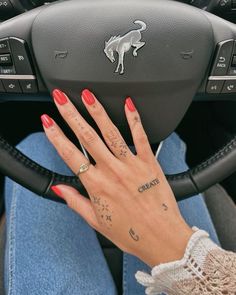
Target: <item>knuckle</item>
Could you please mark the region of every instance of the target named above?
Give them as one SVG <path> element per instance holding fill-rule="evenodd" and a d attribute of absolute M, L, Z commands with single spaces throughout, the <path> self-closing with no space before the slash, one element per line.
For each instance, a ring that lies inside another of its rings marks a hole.
<path fill-rule="evenodd" d="M 60 146 L 62 146 L 61 150 L 60 155 L 65 162 L 70 162 L 72 159 L 73 157 L 74 159 L 75 149 L 67 145 L 63 144 Z"/>
<path fill-rule="evenodd" d="M 76 198 L 74 198 L 70 196 L 71 197 L 66 197 L 66 202 L 68 207 L 74 210 L 76 210 L 77 205 L 77 201 Z"/>
<path fill-rule="evenodd" d="M 136 132 L 135 133 L 136 139 L 140 144 L 144 144 L 148 142 L 148 138 L 146 134 L 142 128 L 136 128 Z"/>
<path fill-rule="evenodd" d="M 83 123 L 79 114 L 76 110 L 70 109 L 64 111 L 63 116 L 64 117 L 66 121 L 70 122 L 70 124 L 74 124 L 73 125 L 76 129 L 76 130 L 80 132 L 84 130 L 85 128 L 85 124 Z"/>
<path fill-rule="evenodd" d="M 84 142 L 88 145 L 92 145 L 97 141 L 98 137 L 98 136 L 95 132 L 95 131 L 90 128 L 86 129 L 84 132 L 83 131 L 81 135 L 83 142 Z"/>
<path fill-rule="evenodd" d="M 79 177 L 80 180 L 83 185 L 88 192 L 89 196 L 92 192 L 96 191 L 100 184 L 97 178 L 97 174 L 95 173 L 94 169 L 90 169 L 94 167 L 91 167 L 86 173 L 82 173 Z"/>
<path fill-rule="evenodd" d="M 106 131 L 105 130 L 104 137 L 107 139 L 111 146 L 116 147 L 117 147 L 120 140 L 120 137 L 118 129 L 114 127 L 111 127 L 111 128 Z"/>
<path fill-rule="evenodd" d="M 110 168 L 112 172 L 114 180 L 115 180 L 115 182 L 119 183 L 123 183 L 125 178 L 126 179 L 129 175 L 128 173 L 127 175 L 127 168 L 121 163 L 114 165 L 110 165 Z"/>
<path fill-rule="evenodd" d="M 65 113 L 63 114 L 66 119 L 75 119 L 78 115 L 76 111 L 69 109 L 70 110 L 66 110 L 62 113 Z"/>

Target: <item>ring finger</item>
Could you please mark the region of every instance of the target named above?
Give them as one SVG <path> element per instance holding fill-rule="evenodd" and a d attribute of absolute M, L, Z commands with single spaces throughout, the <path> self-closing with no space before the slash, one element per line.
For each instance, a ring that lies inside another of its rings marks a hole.
<path fill-rule="evenodd" d="M 93 93 L 86 88 L 82 93 L 82 100 L 85 106 L 99 128 L 102 134 L 105 141 L 110 149 L 116 157 L 122 160 L 130 159 L 134 156 L 127 145 L 119 131 L 112 121 L 109 117 L 107 113 L 99 101 L 98 101 Z"/>

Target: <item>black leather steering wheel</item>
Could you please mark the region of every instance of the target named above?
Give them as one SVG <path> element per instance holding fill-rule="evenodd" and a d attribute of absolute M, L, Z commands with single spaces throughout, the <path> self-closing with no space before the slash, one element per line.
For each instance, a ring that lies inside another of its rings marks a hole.
<path fill-rule="evenodd" d="M 82 89 L 89 88 L 97 95 L 128 143 L 131 143 L 131 138 L 123 112 L 123 99 L 129 95 L 134 98 L 136 105 L 140 112 L 146 132 L 151 143 L 158 143 L 173 132 L 183 117 L 196 93 L 216 94 L 220 97 L 230 96 L 234 89 L 236 69 L 232 62 L 236 53 L 236 26 L 205 11 L 177 2 L 165 0 L 70 0 L 43 6 L 9 20 L 0 25 L 0 53 L 4 52 L 11 55 L 14 64 L 9 67 L 0 66 L 0 76 L 5 92 L 26 92 L 33 96 L 37 88 L 40 93 L 48 92 L 55 88 L 59 88 L 66 92 L 90 124 L 95 127 L 78 97 Z M 70 177 L 57 174 L 42 167 L 28 158 L 0 137 L 0 171 L 39 195 L 55 200 L 60 201 L 50 190 L 50 186 L 59 183 L 69 184 L 81 190 L 82 186 L 77 177 Z M 209 159 L 190 170 L 176 175 L 166 176 L 178 200 L 183 199 L 200 192 L 227 177 L 236 170 L 236 139 L 232 139 L 222 149 Z"/>

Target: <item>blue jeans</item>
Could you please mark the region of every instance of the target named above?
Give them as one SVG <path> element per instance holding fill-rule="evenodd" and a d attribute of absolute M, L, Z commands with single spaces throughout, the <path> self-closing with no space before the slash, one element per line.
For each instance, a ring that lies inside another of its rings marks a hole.
<path fill-rule="evenodd" d="M 116 288 L 95 233 L 80 216 L 64 205 L 41 198 L 10 180 L 6 178 L 5 190 L 7 235 L 7 239 L 5 259 L 5 287 L 8 295 L 52 295 L 56 294 L 83 295 L 110 295 L 117 294 Z M 42 133 L 38 133 L 29 136 L 19 144 L 18 148 L 31 158 L 46 167 L 60 173 L 70 175 L 71 173 Z M 212 239 L 218 243 L 217 236 L 202 196 L 198 195 L 186 200 L 179 202 L 180 211 L 190 226 L 195 225 L 209 232 Z M 164 143 L 159 158 L 160 163 L 165 173 L 177 173 L 187 169 L 185 161 L 185 145 L 176 134 L 172 134 Z M 134 256 L 124 253 L 123 258 L 123 295 L 137 295 L 144 294 L 144 287 L 136 282 L 134 275 L 137 270 L 150 271 L 149 267 Z"/>

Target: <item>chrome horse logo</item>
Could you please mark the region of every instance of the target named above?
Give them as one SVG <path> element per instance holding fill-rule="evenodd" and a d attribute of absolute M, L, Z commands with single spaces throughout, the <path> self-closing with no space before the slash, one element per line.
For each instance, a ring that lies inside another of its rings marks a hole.
<path fill-rule="evenodd" d="M 146 44 L 145 43 L 141 41 L 142 36 L 141 33 L 142 31 L 146 30 L 146 25 L 143 21 L 137 20 L 133 23 L 141 26 L 141 28 L 136 30 L 132 30 L 122 36 L 113 36 L 106 42 L 105 43 L 105 47 L 104 51 L 107 57 L 112 63 L 115 62 L 114 52 L 117 52 L 118 56 L 118 63 L 117 67 L 115 71 L 117 73 L 123 74 L 124 72 L 124 57 L 125 53 L 129 51 L 134 46 L 133 55 L 135 58 L 137 55 L 137 51 Z"/>

